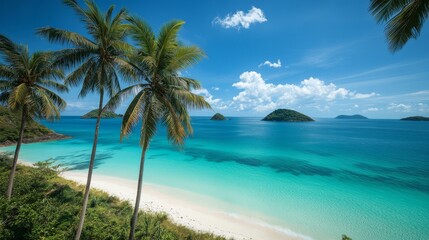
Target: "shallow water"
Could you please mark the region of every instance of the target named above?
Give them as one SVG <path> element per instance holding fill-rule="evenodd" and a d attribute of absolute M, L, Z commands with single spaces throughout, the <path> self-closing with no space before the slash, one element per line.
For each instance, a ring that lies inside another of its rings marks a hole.
<path fill-rule="evenodd" d="M 377 240 L 429 239 L 429 123 L 392 120 L 349 120 L 319 119 L 315 122 L 298 123 L 263 122 L 258 118 L 232 118 L 227 121 L 211 121 L 206 117 L 193 117 L 194 134 L 180 150 L 167 142 L 165 132 L 162 128 L 151 143 L 148 153 L 144 179 L 148 182 L 169 186 L 213 197 L 227 204 L 212 206 L 237 217 L 251 218 L 263 224 L 269 224 L 279 229 L 296 232 L 314 239 L 338 239 L 345 233 L 354 239 Z M 27 144 L 22 147 L 20 158 L 30 162 L 53 159 L 76 171 L 86 171 L 91 149 L 95 120 L 64 116 L 58 123 L 42 122 L 57 132 L 72 136 L 72 139 L 51 142 Z M 135 134 L 119 142 L 120 119 L 102 119 L 95 173 L 136 180 L 141 151 L 138 145 L 138 127 Z M 11 152 L 14 147 L 0 148 Z"/>

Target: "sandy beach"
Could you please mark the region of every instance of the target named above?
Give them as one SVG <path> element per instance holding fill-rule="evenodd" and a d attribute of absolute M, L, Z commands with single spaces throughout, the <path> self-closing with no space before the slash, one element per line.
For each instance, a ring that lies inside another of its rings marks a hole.
<path fill-rule="evenodd" d="M 142 210 L 156 212 L 165 212 L 171 219 L 177 223 L 199 231 L 209 232 L 229 238 L 240 240 L 256 239 L 287 240 L 312 239 L 282 228 L 271 226 L 259 220 L 253 219 L 246 219 L 237 215 L 219 211 L 205 207 L 211 203 L 216 204 L 216 200 L 208 197 L 169 187 L 145 183 L 143 186 L 142 201 L 140 205 Z M 134 203 L 135 199 L 135 194 L 138 182 L 129 180 L 107 176 L 94 174 L 92 180 L 92 187 L 104 191 L 121 199 Z M 65 172 L 61 174 L 64 178 L 83 184 L 86 184 L 86 173 L 80 172 Z M 200 205 L 195 203 L 205 203 Z"/>

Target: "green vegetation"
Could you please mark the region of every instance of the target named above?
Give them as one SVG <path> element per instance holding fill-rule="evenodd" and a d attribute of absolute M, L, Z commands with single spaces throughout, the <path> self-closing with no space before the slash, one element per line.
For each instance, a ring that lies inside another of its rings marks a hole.
<path fill-rule="evenodd" d="M 277 109 L 271 113 L 266 116 L 266 117 L 261 120 L 264 121 L 276 121 L 295 122 L 303 122 L 314 121 L 313 119 L 303 114 L 293 110 L 287 109 Z"/>
<path fill-rule="evenodd" d="M 198 81 L 187 77 L 182 77 L 177 73 L 194 64 L 204 56 L 202 50 L 195 46 L 184 46 L 177 39 L 178 33 L 184 23 L 183 21 L 173 21 L 165 24 L 161 29 L 157 37 L 147 23 L 135 17 L 128 18 L 131 37 L 139 48 L 135 50 L 133 55 L 129 56 L 133 63 L 133 68 L 129 70 L 131 75 L 136 76 L 142 81 L 124 89 L 111 99 L 105 109 L 115 109 L 125 97 L 132 93 L 137 93 L 134 97 L 127 109 L 122 120 L 121 137 L 129 134 L 140 119 L 143 123 L 140 132 L 140 145 L 142 146 L 137 193 L 129 238 L 131 240 L 135 239 L 135 231 L 137 224 L 145 160 L 145 156 L 149 143 L 156 132 L 159 122 L 166 126 L 168 139 L 174 144 L 181 145 L 185 137 L 193 131 L 191 124 L 188 108 L 193 109 L 211 108 L 209 104 L 202 97 L 191 92 L 192 89 L 200 89 L 201 87 Z"/>
<path fill-rule="evenodd" d="M 63 71 L 55 63 L 57 60 L 55 55 L 51 52 L 38 52 L 30 53 L 27 47 L 22 45 L 16 44 L 6 37 L 0 34 L 0 104 L 5 105 L 13 112 L 20 112 L 20 117 L 19 130 L 12 168 L 10 173 L 6 197 L 11 198 L 17 162 L 20 150 L 24 137 L 24 132 L 26 123 L 35 118 L 58 119 L 60 115 L 59 111 L 65 109 L 67 103 L 53 91 L 62 92 L 68 91 L 68 88 L 57 81 L 64 77 Z"/>
<path fill-rule="evenodd" d="M 409 117 L 403 118 L 400 120 L 413 121 L 429 121 L 429 117 L 417 116 L 411 116 Z"/>
<path fill-rule="evenodd" d="M 357 114 L 353 115 L 340 115 L 334 118 L 337 119 L 368 119 L 367 117 Z"/>
<path fill-rule="evenodd" d="M 14 195 L 9 202 L 4 196 L 0 197 L 0 213 L 2 217 L 0 227 L 0 239 L 6 240 L 21 239 L 33 240 L 46 239 L 55 240 L 72 239 L 75 233 L 83 196 L 82 192 L 85 187 L 64 179 L 57 175 L 58 166 L 54 166 L 49 162 L 41 162 L 34 168 L 18 165 L 14 191 Z M 81 238 L 86 240 L 127 239 L 129 224 L 133 209 L 129 203 L 118 199 L 98 190 L 91 190 L 91 197 L 89 198 L 87 215 Z M 136 225 L 136 239 L 150 240 L 155 239 L 173 240 L 177 239 L 196 240 L 220 240 L 224 238 L 205 233 L 200 233 L 178 225 L 171 222 L 165 214 L 141 212 Z M 6 191 L 9 170 L 13 160 L 3 154 L 0 158 L 0 191 Z"/>
<path fill-rule="evenodd" d="M 120 118 L 124 116 L 121 114 L 117 114 L 112 111 L 109 111 L 106 110 L 102 111 L 100 118 Z M 97 118 L 98 116 L 98 109 L 95 109 L 83 115 L 81 118 Z"/>
<path fill-rule="evenodd" d="M 420 32 L 429 14 L 429 1 L 425 0 L 411 0 L 403 1 L 381 0 L 371 0 L 370 10 L 378 22 L 387 22 L 385 29 L 390 50 L 394 52 L 401 49 L 407 42 L 411 38 L 417 38 L 420 34 Z"/>
<path fill-rule="evenodd" d="M 12 112 L 5 107 L 0 106 L 0 145 L 9 145 L 14 144 L 18 141 L 19 137 L 19 128 L 21 121 L 21 112 Z M 66 136 L 56 133 L 37 122 L 31 119 L 27 120 L 25 125 L 24 132 L 23 142 L 25 143 L 49 140 L 66 138 Z"/>
<path fill-rule="evenodd" d="M 217 113 L 210 119 L 213 120 L 226 120 L 226 119 L 222 114 L 218 113 Z"/>

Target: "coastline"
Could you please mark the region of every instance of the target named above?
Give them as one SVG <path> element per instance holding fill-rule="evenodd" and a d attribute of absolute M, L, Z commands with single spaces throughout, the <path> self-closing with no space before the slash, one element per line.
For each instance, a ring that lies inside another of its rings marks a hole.
<path fill-rule="evenodd" d="M 26 139 L 24 138 L 22 142 L 23 144 L 27 144 L 41 142 L 46 142 L 50 141 L 63 140 L 72 138 L 73 137 L 53 132 L 43 136 L 33 137 L 35 138 Z M 16 142 L 7 140 L 7 141 L 0 143 L 0 147 L 5 147 L 14 145 L 18 144 Z"/>
<path fill-rule="evenodd" d="M 233 238 L 237 240 L 263 239 L 278 240 L 310 240 L 310 238 L 279 227 L 273 226 L 258 220 L 242 218 L 234 214 L 224 212 L 210 208 L 198 203 L 201 202 L 216 202 L 217 200 L 201 195 L 170 187 L 148 183 L 144 183 L 142 191 L 141 209 L 145 211 L 158 212 L 164 212 L 176 223 L 198 231 L 209 232 L 227 238 Z M 102 175 L 97 174 L 93 174 L 92 183 L 92 187 L 106 192 L 123 200 L 130 201 L 133 205 L 135 201 L 135 192 L 137 188 L 137 181 L 135 181 Z M 64 172 L 60 175 L 67 179 L 82 184 L 86 184 L 86 172 Z"/>
<path fill-rule="evenodd" d="M 233 213 L 229 213 L 210 208 L 198 203 L 211 203 L 216 204 L 218 200 L 176 188 L 149 183 L 143 183 L 142 198 L 140 206 L 141 210 L 152 212 L 161 212 L 166 213 L 171 220 L 176 223 L 187 227 L 197 231 L 208 232 L 228 239 L 232 238 L 236 240 L 262 240 L 266 239 L 275 240 L 313 240 L 311 238 L 280 227 L 274 226 L 259 220 L 246 218 Z M 98 174 L 93 174 L 91 187 L 105 192 L 122 200 L 129 201 L 133 206 L 135 201 L 137 185 L 137 181 L 130 180 Z M 60 176 L 66 179 L 82 184 L 86 184 L 87 177 L 85 172 L 67 171 L 61 173 Z M 32 163 L 20 160 L 19 164 L 33 167 Z"/>

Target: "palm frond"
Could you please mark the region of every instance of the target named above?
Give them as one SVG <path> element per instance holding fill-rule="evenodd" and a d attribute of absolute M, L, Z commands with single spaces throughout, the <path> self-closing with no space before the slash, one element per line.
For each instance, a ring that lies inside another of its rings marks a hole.
<path fill-rule="evenodd" d="M 154 52 L 156 48 L 156 45 L 155 36 L 151 28 L 147 23 L 136 17 L 128 17 L 127 19 L 130 24 L 126 26 L 130 29 L 131 36 L 132 38 L 136 43 L 137 45 L 144 54 L 145 55 L 153 55 Z"/>
<path fill-rule="evenodd" d="M 398 12 L 402 10 L 403 6 L 407 5 L 410 1 L 411 0 L 372 0 L 370 4 L 370 10 L 372 14 L 376 17 L 377 22 L 381 22 L 386 21 L 394 15 L 398 13 Z"/>
<path fill-rule="evenodd" d="M 193 46 L 178 46 L 167 68 L 167 70 L 174 72 L 187 68 L 198 62 L 198 61 L 202 59 L 205 55 L 201 49 L 197 47 Z"/>
<path fill-rule="evenodd" d="M 44 87 L 53 89 L 59 92 L 68 92 L 69 90 L 67 86 L 65 85 L 52 80 L 41 80 L 37 82 L 39 83 L 38 84 Z"/>
<path fill-rule="evenodd" d="M 93 74 L 97 63 L 96 62 L 92 57 L 85 62 L 73 71 L 67 76 L 65 80 L 65 84 L 69 86 L 78 86 L 88 75 Z"/>
<path fill-rule="evenodd" d="M 146 84 L 137 84 L 125 88 L 120 91 L 114 96 L 110 99 L 108 103 L 105 105 L 103 109 L 111 111 L 117 110 L 115 109 L 130 96 L 135 96 L 144 89 L 148 87 L 150 85 Z"/>
<path fill-rule="evenodd" d="M 156 104 L 153 100 L 147 99 L 145 102 L 145 106 L 143 110 L 142 117 L 142 126 L 140 134 L 140 145 L 145 149 L 147 149 L 149 145 L 150 139 L 155 135 L 157 127 L 158 117 L 158 111 L 156 108 Z M 154 96 L 147 96 L 147 98 L 152 98 Z"/>
<path fill-rule="evenodd" d="M 375 18 L 377 22 L 387 22 L 385 29 L 389 48 L 393 53 L 399 50 L 407 43 L 410 38 L 417 38 L 419 35 L 424 23 L 428 17 L 429 11 L 429 1 L 425 0 L 372 0 L 370 6 L 370 11 Z"/>
<path fill-rule="evenodd" d="M 15 72 L 11 67 L 4 65 L 0 65 L 0 77 L 3 78 L 7 78 L 9 79 L 14 77 L 15 76 Z"/>
<path fill-rule="evenodd" d="M 52 42 L 56 42 L 64 44 L 68 44 L 72 45 L 76 47 L 94 50 L 98 49 L 97 48 L 97 44 L 93 42 L 89 39 L 77 33 L 51 27 L 45 27 L 43 28 L 39 28 L 36 33 L 47 38 L 48 40 Z"/>
<path fill-rule="evenodd" d="M 140 91 L 134 98 L 131 102 L 124 114 L 122 122 L 120 137 L 120 138 L 122 142 L 123 137 L 131 133 L 132 129 L 137 123 L 141 115 L 142 107 L 143 109 L 143 104 L 147 104 L 148 103 L 144 103 L 144 99 L 146 98 L 148 94 L 147 91 Z"/>
<path fill-rule="evenodd" d="M 18 108 L 26 103 L 26 99 L 29 93 L 29 89 L 25 83 L 22 83 L 17 86 L 18 87 L 13 88 L 10 95 L 8 100 L 8 104 L 12 110 Z"/>
<path fill-rule="evenodd" d="M 36 89 L 39 95 L 49 99 L 49 101 L 55 104 L 55 108 L 57 108 L 60 110 L 64 110 L 67 105 L 64 99 L 63 99 L 55 93 L 48 89 L 41 86 L 36 86 Z"/>
<path fill-rule="evenodd" d="M 402 48 L 407 42 L 411 38 L 417 38 L 420 34 L 421 29 L 424 23 L 428 16 L 429 12 L 429 1 L 414 0 L 406 6 L 396 15 L 388 21 L 386 28 L 386 32 L 389 44 L 390 50 L 394 52 Z"/>
<path fill-rule="evenodd" d="M 165 24 L 162 28 L 158 37 L 157 42 L 157 65 L 161 68 L 168 65 L 168 61 L 173 53 L 173 50 L 178 46 L 177 37 L 178 32 L 185 22 L 183 21 L 172 21 L 172 22 Z"/>

